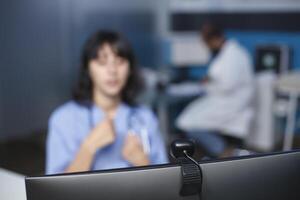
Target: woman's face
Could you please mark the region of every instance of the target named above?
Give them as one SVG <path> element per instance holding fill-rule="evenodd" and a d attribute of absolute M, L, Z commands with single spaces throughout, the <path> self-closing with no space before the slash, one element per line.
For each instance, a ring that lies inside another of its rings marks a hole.
<path fill-rule="evenodd" d="M 89 62 L 89 70 L 90 76 L 94 86 L 93 90 L 99 92 L 104 95 L 110 97 L 119 97 L 123 89 L 126 84 L 129 73 L 130 68 L 129 67 L 129 61 L 115 54 L 115 53 L 110 45 L 106 43 L 100 48 L 98 54 L 98 58 L 94 59 Z"/>

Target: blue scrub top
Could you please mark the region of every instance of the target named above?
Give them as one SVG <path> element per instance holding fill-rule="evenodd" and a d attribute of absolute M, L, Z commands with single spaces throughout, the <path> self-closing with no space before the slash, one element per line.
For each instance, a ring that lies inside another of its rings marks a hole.
<path fill-rule="evenodd" d="M 89 109 L 88 107 L 80 105 L 74 101 L 69 101 L 54 111 L 51 116 L 49 122 L 47 142 L 47 147 L 46 174 L 63 173 L 74 159 L 82 143 L 94 126 L 102 121 L 104 117 L 103 111 L 98 107 L 94 105 Z M 114 120 L 114 124 L 116 139 L 114 143 L 101 149 L 96 153 L 91 170 L 107 169 L 129 167 L 131 166 L 122 156 L 121 152 L 124 144 L 124 142 L 129 130 L 141 130 L 138 128 L 143 127 L 146 131 L 146 135 L 150 148 L 149 157 L 152 164 L 160 164 L 167 163 L 168 161 L 163 140 L 162 140 L 157 119 L 151 110 L 145 107 L 137 107 L 133 108 L 121 102 L 117 110 L 116 116 Z M 134 114 L 135 124 L 131 120 Z"/>

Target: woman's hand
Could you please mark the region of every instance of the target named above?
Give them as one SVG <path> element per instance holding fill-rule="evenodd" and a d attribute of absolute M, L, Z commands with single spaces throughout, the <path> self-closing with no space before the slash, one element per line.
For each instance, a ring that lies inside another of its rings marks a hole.
<path fill-rule="evenodd" d="M 102 148 L 111 144 L 115 141 L 115 132 L 113 124 L 113 120 L 110 118 L 106 118 L 94 128 L 85 140 L 84 145 L 92 154 L 94 154 L 98 151 L 97 150 Z"/>
<path fill-rule="evenodd" d="M 122 154 L 125 159 L 134 166 L 142 166 L 150 164 L 148 156 L 144 153 L 143 148 L 141 144 L 140 140 L 137 136 L 132 134 L 133 133 L 129 133 L 126 139 L 122 150 Z"/>
<path fill-rule="evenodd" d="M 75 172 L 87 171 L 91 169 L 91 166 L 94 159 L 95 154 L 97 150 L 102 148 L 114 142 L 115 140 L 115 133 L 113 125 L 113 122 L 111 118 L 107 118 L 104 120 L 94 128 L 84 141 L 75 158 L 65 171 L 66 173 Z"/>

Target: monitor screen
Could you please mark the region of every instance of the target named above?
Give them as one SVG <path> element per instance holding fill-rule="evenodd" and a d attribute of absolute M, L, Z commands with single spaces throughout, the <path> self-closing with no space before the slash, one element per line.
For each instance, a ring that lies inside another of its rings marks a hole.
<path fill-rule="evenodd" d="M 274 45 L 270 45 L 268 46 L 258 46 L 256 49 L 256 56 L 255 71 L 257 72 L 268 71 L 272 71 L 278 74 L 287 72 L 289 67 L 289 59 L 290 61 L 289 54 L 289 50 L 286 46 Z"/>
<path fill-rule="evenodd" d="M 83 173 L 66 174 L 35 177 L 26 177 L 27 200 L 94 200 L 115 200 L 119 199 L 126 200 L 192 200 L 196 199 L 209 200 L 257 200 L 261 199 L 284 200 L 300 200 L 300 151 L 288 152 L 235 158 L 231 159 L 219 160 L 200 162 L 203 178 L 201 191 L 201 195 L 184 196 L 180 196 L 179 192 L 182 184 L 181 166 L 175 164 L 133 168 L 98 171 Z"/>

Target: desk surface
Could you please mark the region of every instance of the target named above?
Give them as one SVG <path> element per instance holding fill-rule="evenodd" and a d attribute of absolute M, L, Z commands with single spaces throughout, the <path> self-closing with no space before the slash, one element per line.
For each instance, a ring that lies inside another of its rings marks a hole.
<path fill-rule="evenodd" d="M 279 79 L 276 84 L 277 85 L 277 89 L 281 92 L 286 93 L 291 93 L 295 94 L 300 95 L 300 72 L 296 72 L 298 73 L 293 73 L 282 75 Z"/>
<path fill-rule="evenodd" d="M 206 87 L 198 82 L 182 82 L 184 83 L 175 84 L 171 84 L 167 87 L 166 92 L 167 95 L 174 97 L 185 97 L 198 96 L 206 92 Z"/>
<path fill-rule="evenodd" d="M 26 200 L 26 194 L 25 185 L 24 176 L 18 174 L 7 170 L 3 169 L 0 168 L 0 199 L 7 200 Z"/>

